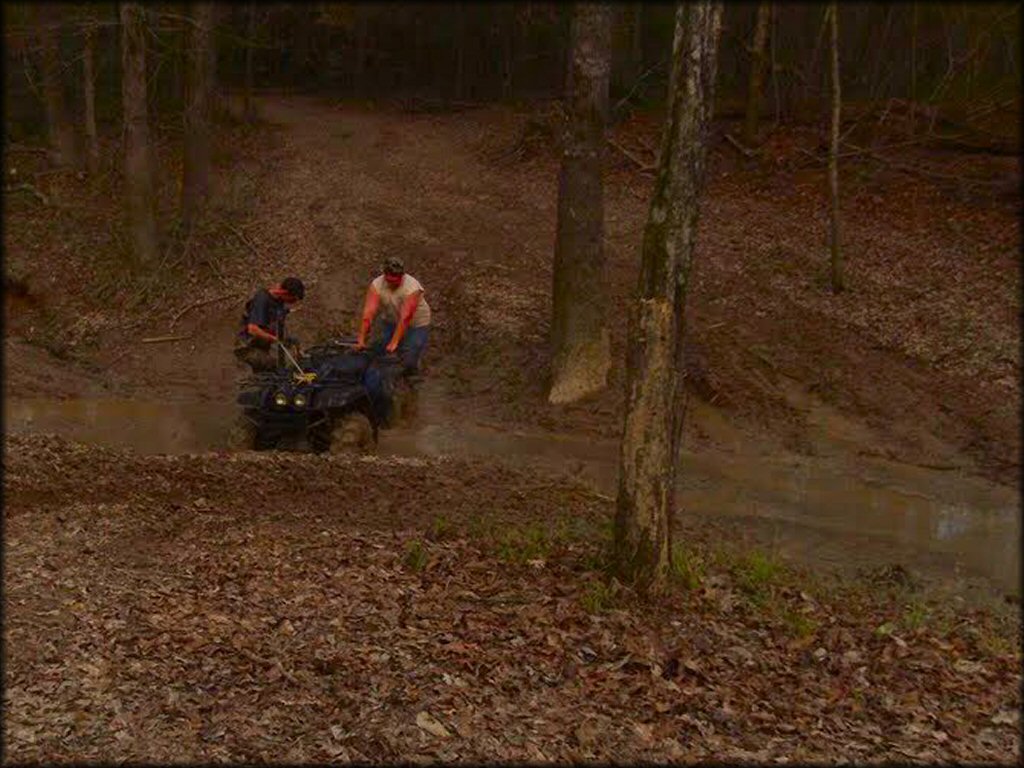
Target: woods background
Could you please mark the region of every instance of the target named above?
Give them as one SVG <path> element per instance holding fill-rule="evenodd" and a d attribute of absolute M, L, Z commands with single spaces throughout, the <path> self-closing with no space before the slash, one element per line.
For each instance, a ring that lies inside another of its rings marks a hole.
<path fill-rule="evenodd" d="M 521 3 L 389 3 L 216 4 L 216 74 L 221 88 L 245 89 L 249 71 L 255 86 L 315 91 L 349 97 L 420 99 L 425 108 L 480 100 L 558 98 L 563 92 L 571 6 L 567 4 Z M 842 89 L 848 102 L 879 104 L 891 99 L 918 103 L 926 123 L 965 123 L 983 135 L 1001 108 L 1016 100 L 1020 86 L 1019 3 L 843 3 L 840 47 L 843 52 Z M 769 60 L 760 95 L 767 120 L 821 119 L 828 69 L 824 5 L 797 3 L 766 4 L 770 12 L 765 57 Z M 62 83 L 72 117 L 85 109 L 80 69 L 86 34 L 91 30 L 95 47 L 96 119 L 109 126 L 120 121 L 120 36 L 114 4 L 44 5 L 58 41 Z M 634 105 L 663 103 L 674 11 L 670 4 L 614 3 L 611 97 L 614 117 Z M 43 64 L 30 4 L 5 4 L 5 89 L 8 139 L 19 142 L 44 132 Z M 158 127 L 183 108 L 188 7 L 177 2 L 145 4 L 149 34 L 148 87 Z M 719 68 L 719 117 L 743 109 L 747 95 L 759 4 L 725 6 Z M 1014 137 L 995 133 L 1001 144 L 1012 145 Z"/>

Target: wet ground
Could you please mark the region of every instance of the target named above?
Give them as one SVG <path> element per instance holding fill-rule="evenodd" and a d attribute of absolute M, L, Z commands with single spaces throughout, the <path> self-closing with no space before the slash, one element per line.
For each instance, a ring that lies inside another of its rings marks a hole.
<path fill-rule="evenodd" d="M 756 544 L 785 557 L 846 572 L 896 564 L 975 592 L 1019 592 L 1019 508 L 1016 490 L 971 476 L 960 469 L 935 469 L 899 463 L 851 449 L 856 426 L 842 423 L 820 406 L 808 450 L 798 454 L 734 429 L 711 408 L 696 406 L 690 418 L 704 438 L 684 446 L 679 490 L 680 514 L 691 518 L 730 519 Z M 6 400 L 5 421 L 8 433 L 47 432 L 89 443 L 133 449 L 142 453 L 198 453 L 222 449 L 234 412 L 216 403 L 163 403 L 110 399 Z M 617 442 L 525 431 L 504 431 L 477 424 L 461 423 L 429 388 L 422 395 L 417 426 L 382 432 L 378 451 L 381 455 L 492 458 L 513 466 L 568 472 L 582 478 L 601 493 L 614 497 L 617 472 Z"/>

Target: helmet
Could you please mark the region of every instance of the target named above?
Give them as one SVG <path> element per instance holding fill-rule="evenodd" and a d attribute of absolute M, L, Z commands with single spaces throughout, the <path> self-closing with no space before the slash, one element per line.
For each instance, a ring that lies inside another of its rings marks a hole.
<path fill-rule="evenodd" d="M 399 275 L 404 274 L 404 265 L 400 258 L 394 257 L 389 257 L 384 261 L 383 268 L 383 272 L 386 274 L 390 274 Z"/>

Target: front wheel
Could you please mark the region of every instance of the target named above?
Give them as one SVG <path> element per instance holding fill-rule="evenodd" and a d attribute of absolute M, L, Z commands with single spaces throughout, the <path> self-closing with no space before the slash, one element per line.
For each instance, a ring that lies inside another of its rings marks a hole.
<path fill-rule="evenodd" d="M 331 431 L 331 435 L 329 451 L 333 454 L 350 453 L 370 453 L 374 447 L 374 438 L 373 429 L 369 419 L 364 413 L 354 412 L 345 415 L 335 423 Z"/>

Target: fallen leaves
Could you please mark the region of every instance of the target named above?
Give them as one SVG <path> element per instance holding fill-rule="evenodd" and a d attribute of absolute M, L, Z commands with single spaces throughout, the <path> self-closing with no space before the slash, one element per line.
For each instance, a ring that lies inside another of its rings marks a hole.
<path fill-rule="evenodd" d="M 1020 710 L 1003 710 L 994 715 L 991 719 L 991 722 L 996 725 L 1008 725 L 1016 727 L 1020 721 Z"/>
<path fill-rule="evenodd" d="M 440 738 L 450 738 L 451 734 L 442 724 L 426 711 L 420 711 L 416 716 L 416 725 L 424 731 Z"/>
<path fill-rule="evenodd" d="M 395 471 L 381 463 L 289 456 L 217 456 L 145 457 L 38 437 L 6 439 L 6 622 L 5 712 L 8 756 L 16 761 L 343 761 L 480 760 L 517 762 L 592 759 L 632 761 L 754 760 L 879 761 L 910 754 L 954 760 L 1007 760 L 1014 756 L 1019 673 L 1013 658 L 983 652 L 959 635 L 873 631 L 892 617 L 879 608 L 857 607 L 814 595 L 820 625 L 805 648 L 789 646 L 786 624 L 756 612 L 724 574 L 709 574 L 714 589 L 687 592 L 655 605 L 629 602 L 596 614 L 584 610 L 581 598 L 595 574 L 580 575 L 581 548 L 550 553 L 543 566 L 498 564 L 486 539 L 467 536 L 463 527 L 486 510 L 497 522 L 551 521 L 556 510 L 596 520 L 610 513 L 609 503 L 570 483 L 468 462 L 425 462 Z M 452 523 L 450 534 L 424 543 L 435 565 L 412 573 L 403 564 L 406 541 L 420 540 L 441 509 Z M 418 500 L 408 517 L 377 511 L 378 490 Z M 312 491 L 287 482 L 314 465 L 318 476 Z M 809 595 L 780 589 L 777 598 L 791 607 L 809 604 Z M 735 593 L 729 613 L 720 610 L 725 593 Z M 454 476 L 474 493 L 455 493 Z"/>

